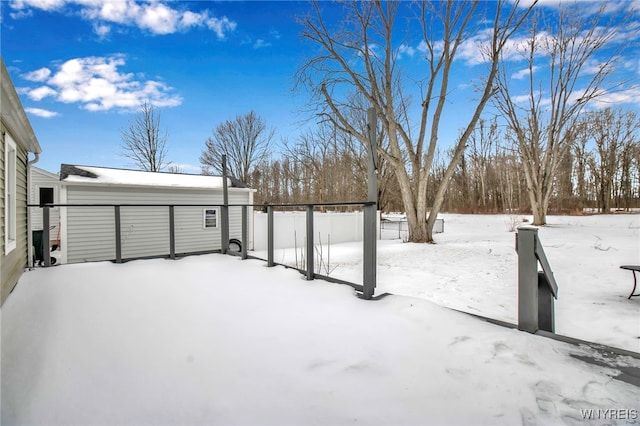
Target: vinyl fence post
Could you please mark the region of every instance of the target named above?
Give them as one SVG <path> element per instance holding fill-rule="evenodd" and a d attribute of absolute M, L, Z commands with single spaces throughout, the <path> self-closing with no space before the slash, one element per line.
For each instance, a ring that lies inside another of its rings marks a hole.
<path fill-rule="evenodd" d="M 43 205 L 43 226 L 42 249 L 44 266 L 47 267 L 51 266 L 51 260 L 49 243 L 50 241 L 50 207 L 47 205 Z"/>
<path fill-rule="evenodd" d="M 269 205 L 267 208 L 267 261 L 267 267 L 274 267 L 274 215 L 273 206 Z"/>
<path fill-rule="evenodd" d="M 229 246 L 229 217 L 228 194 L 227 169 L 226 155 L 222 155 L 223 184 L 223 205 L 221 211 L 221 223 L 222 227 L 221 232 L 221 248 L 222 254 L 226 254 L 228 250 Z"/>
<path fill-rule="evenodd" d="M 539 329 L 538 316 L 538 294 L 539 280 L 537 266 L 537 259 L 535 253 L 535 247 L 537 235 L 537 229 L 533 228 L 519 228 L 516 236 L 517 240 L 516 246 L 518 257 L 518 329 L 531 333 L 535 333 Z"/>
<path fill-rule="evenodd" d="M 314 280 L 314 234 L 313 213 L 314 209 L 313 205 L 308 205 L 306 211 L 306 254 L 307 260 L 306 280 Z"/>
<path fill-rule="evenodd" d="M 363 236 L 363 297 L 366 301 L 372 298 L 375 290 L 377 278 L 377 244 L 376 237 L 377 207 L 378 195 L 376 159 L 377 155 L 377 138 L 376 134 L 377 122 L 376 112 L 374 108 L 368 108 L 368 126 L 369 134 L 367 170 L 368 200 L 370 204 L 364 205 Z"/>
<path fill-rule="evenodd" d="M 175 260 L 175 217 L 174 206 L 170 204 L 169 209 L 169 232 L 170 254 L 170 258 Z"/>
<path fill-rule="evenodd" d="M 247 259 L 248 232 L 248 206 L 244 205 L 242 208 L 242 233 L 241 256 L 244 261 Z"/>
<path fill-rule="evenodd" d="M 539 329 L 553 333 L 555 333 L 554 295 L 553 294 L 544 272 L 538 272 L 538 299 L 539 297 L 538 313 Z"/>
<path fill-rule="evenodd" d="M 116 261 L 116 263 L 122 263 L 121 237 L 121 218 L 120 205 L 114 206 L 115 226 Z"/>

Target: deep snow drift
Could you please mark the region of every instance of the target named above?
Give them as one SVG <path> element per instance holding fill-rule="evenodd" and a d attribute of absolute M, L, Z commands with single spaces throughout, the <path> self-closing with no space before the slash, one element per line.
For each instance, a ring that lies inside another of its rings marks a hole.
<path fill-rule="evenodd" d="M 360 301 L 350 287 L 318 281 L 305 282 L 297 271 L 266 267 L 263 262 L 208 254 L 177 260 L 144 260 L 118 265 L 107 263 L 68 265 L 27 272 L 2 308 L 2 424 L 137 424 L 296 424 L 414 424 L 584 424 L 584 416 L 592 417 L 592 424 L 638 424 L 638 388 L 612 378 L 618 371 L 594 366 L 570 357 L 570 353 L 585 353 L 590 350 L 486 323 L 417 298 L 393 295 L 378 301 Z M 423 249 L 391 242 L 392 251 L 407 251 L 407 260 Z M 625 284 L 609 289 L 612 300 L 627 293 L 629 277 L 623 274 Z M 508 250 L 497 243 L 483 249 L 497 255 Z M 384 283 L 388 260 L 381 251 L 381 279 Z M 472 272 L 458 271 L 463 281 L 472 279 Z M 486 274 L 478 274 L 473 284 L 481 286 Z M 430 250 L 448 246 L 444 237 Z M 640 361 L 627 358 L 625 364 L 640 367 Z M 470 247 L 458 248 L 469 256 Z M 562 263 L 550 255 L 555 266 Z"/>

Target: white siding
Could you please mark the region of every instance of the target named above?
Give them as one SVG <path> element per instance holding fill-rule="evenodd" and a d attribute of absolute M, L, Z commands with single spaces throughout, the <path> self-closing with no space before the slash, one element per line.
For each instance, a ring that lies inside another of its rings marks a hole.
<path fill-rule="evenodd" d="M 67 262 L 71 263 L 87 261 L 115 259 L 115 219 L 113 207 L 66 207 L 67 227 L 66 238 Z M 66 203 L 71 204 L 206 204 L 212 207 L 222 204 L 222 190 L 173 189 L 144 187 L 86 186 L 65 184 L 67 196 Z M 130 258 L 168 255 L 170 251 L 169 234 L 169 207 L 130 207 L 122 206 L 121 213 L 122 259 Z M 175 211 L 175 249 L 177 254 L 217 250 L 221 249 L 220 238 L 220 228 L 203 228 L 203 207 L 184 207 L 176 206 Z M 239 207 L 230 207 L 230 238 L 241 238 L 241 219 Z M 229 189 L 229 204 L 249 203 L 250 191 Z"/>
<path fill-rule="evenodd" d="M 58 176 L 42 170 L 35 167 L 31 167 L 30 176 L 30 185 L 29 204 L 39 204 L 39 189 L 42 187 L 54 188 L 54 203 L 59 205 L 59 200 L 60 182 Z M 54 228 L 50 230 L 50 240 L 57 240 L 60 228 L 60 207 L 50 208 L 50 226 Z M 41 208 L 31 207 L 29 212 L 31 219 L 31 224 L 32 230 L 43 230 L 43 217 Z"/>

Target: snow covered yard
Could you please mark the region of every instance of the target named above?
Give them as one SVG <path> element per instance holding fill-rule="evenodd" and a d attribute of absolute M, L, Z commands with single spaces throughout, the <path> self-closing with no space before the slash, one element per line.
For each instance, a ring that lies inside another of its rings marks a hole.
<path fill-rule="evenodd" d="M 515 233 L 507 231 L 513 220 L 522 225 L 522 216 L 442 214 L 445 224 L 445 233 L 435 235 L 436 245 L 403 243 L 399 240 L 378 242 L 378 278 L 377 295 L 386 292 L 426 299 L 440 305 L 513 323 L 517 323 L 517 255 L 515 251 Z M 559 297 L 556 303 L 556 333 L 634 351 L 640 353 L 640 297 L 626 299 L 634 286 L 632 272 L 619 269 L 622 264 L 640 264 L 640 215 L 614 215 L 574 216 L 549 216 L 549 226 L 539 228 L 539 236 L 559 286 Z M 331 251 L 331 276 L 362 284 L 362 243 L 332 244 Z M 292 254 L 276 250 L 276 260 L 295 265 Z M 323 247 L 326 261 L 327 247 Z"/>
<path fill-rule="evenodd" d="M 591 350 L 492 325 L 417 298 L 391 295 L 378 301 L 360 301 L 349 287 L 319 281 L 305 282 L 297 271 L 268 267 L 262 262 L 208 254 L 177 260 L 144 260 L 118 265 L 107 263 L 67 265 L 27 272 L 2 308 L 2 424 L 31 424 L 136 425 L 159 424 L 275 424 L 279 425 L 412 424 L 585 424 L 583 417 L 592 414 L 592 424 L 603 424 L 602 410 L 618 410 L 609 424 L 638 424 L 638 388 L 612 378 L 618 371 L 588 364 L 569 356 Z M 627 365 L 640 367 L 639 361 L 627 358 Z"/>

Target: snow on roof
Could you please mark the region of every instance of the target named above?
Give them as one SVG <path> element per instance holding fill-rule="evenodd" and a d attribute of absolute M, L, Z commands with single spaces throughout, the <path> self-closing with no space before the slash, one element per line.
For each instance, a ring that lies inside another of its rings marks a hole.
<path fill-rule="evenodd" d="M 223 177 L 217 176 L 182 174 L 159 172 L 149 172 L 132 170 L 87 166 L 81 166 L 61 164 L 60 180 L 63 182 L 72 183 L 86 183 L 106 185 L 148 186 L 182 188 L 201 188 L 205 189 L 216 188 L 222 188 L 223 184 Z M 229 178 L 228 177 L 228 183 L 229 187 L 247 187 L 235 179 Z"/>

